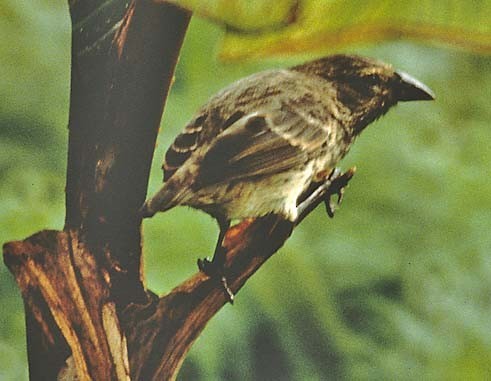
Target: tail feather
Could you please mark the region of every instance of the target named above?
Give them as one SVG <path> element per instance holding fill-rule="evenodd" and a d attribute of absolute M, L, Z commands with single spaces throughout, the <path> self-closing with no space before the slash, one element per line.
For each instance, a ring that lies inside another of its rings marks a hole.
<path fill-rule="evenodd" d="M 156 213 L 160 211 L 165 211 L 179 205 L 185 195 L 184 189 L 179 189 L 174 182 L 171 180 L 166 183 L 163 186 L 154 196 L 147 200 L 144 204 L 140 209 L 140 213 L 142 218 L 146 218 L 151 217 Z"/>

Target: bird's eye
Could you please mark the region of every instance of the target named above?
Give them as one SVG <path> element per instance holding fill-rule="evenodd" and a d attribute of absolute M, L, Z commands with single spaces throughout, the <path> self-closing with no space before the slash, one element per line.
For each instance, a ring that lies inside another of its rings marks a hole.
<path fill-rule="evenodd" d="M 377 81 L 378 83 L 378 79 L 379 77 L 375 74 L 370 74 L 365 77 L 365 80 L 370 83 L 375 84 Z"/>

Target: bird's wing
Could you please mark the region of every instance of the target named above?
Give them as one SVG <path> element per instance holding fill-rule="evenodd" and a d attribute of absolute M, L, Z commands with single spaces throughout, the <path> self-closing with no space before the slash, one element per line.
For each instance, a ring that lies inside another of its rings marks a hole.
<path fill-rule="evenodd" d="M 196 149 L 202 137 L 204 128 L 204 123 L 207 117 L 207 113 L 202 113 L 192 120 L 176 138 L 172 144 L 166 152 L 162 167 L 164 175 L 164 181 L 166 181 L 185 163 Z"/>
<path fill-rule="evenodd" d="M 198 151 L 205 150 L 216 142 L 218 147 L 223 144 L 218 142 L 221 138 L 228 140 L 237 136 L 242 140 L 245 136 L 251 147 L 257 144 L 270 144 L 271 152 L 264 149 L 256 153 L 258 160 L 261 154 L 270 154 L 279 153 L 275 149 L 288 156 L 294 156 L 292 146 L 309 149 L 326 140 L 329 132 L 336 131 L 341 127 L 327 95 L 336 91 L 328 82 L 294 72 L 282 70 L 260 73 L 245 79 L 243 85 L 234 85 L 226 91 L 222 91 L 210 100 L 176 138 L 166 153 L 163 166 L 165 182 Z M 264 131 L 256 136 L 247 131 L 245 127 L 251 116 L 261 117 L 264 121 Z M 284 145 L 282 150 L 272 144 Z M 249 154 L 251 150 L 245 150 L 244 155 Z M 236 132 L 230 137 L 232 129 Z"/>
<path fill-rule="evenodd" d="M 238 120 L 244 116 L 244 112 L 238 111 L 228 116 L 221 113 L 219 109 L 209 109 L 205 107 L 184 129 L 177 137 L 166 152 L 162 168 L 164 172 L 164 181 L 166 181 L 190 158 L 192 154 L 202 146 L 208 144 L 209 140 L 213 140 L 213 136 L 227 129 L 231 126 Z"/>
<path fill-rule="evenodd" d="M 316 119 L 302 115 L 291 108 L 284 106 L 273 111 L 260 111 L 245 115 L 236 121 L 228 128 L 217 136 L 204 156 L 199 166 L 199 171 L 195 184 L 200 187 L 231 181 L 247 179 L 282 172 L 305 165 L 320 146 L 328 140 L 327 126 Z"/>

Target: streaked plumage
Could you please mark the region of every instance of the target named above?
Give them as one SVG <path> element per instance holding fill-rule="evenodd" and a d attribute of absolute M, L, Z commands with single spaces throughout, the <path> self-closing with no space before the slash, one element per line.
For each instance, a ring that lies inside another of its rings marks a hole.
<path fill-rule="evenodd" d="M 166 210 L 177 205 L 187 205 L 203 210 L 216 217 L 228 220 L 262 216 L 269 213 L 278 213 L 290 220 L 295 220 L 297 199 L 313 180 L 327 175 L 347 152 L 357 135 L 372 121 L 382 115 L 399 100 L 431 98 L 429 90 L 421 84 L 404 82 L 399 74 L 388 65 L 358 56 L 335 55 L 288 69 L 267 71 L 255 74 L 232 84 L 210 99 L 177 137 L 167 152 L 163 166 L 165 183 L 162 189 L 145 204 L 145 215 L 151 215 L 160 210 Z M 405 92 L 408 85 L 412 92 L 409 98 Z"/>

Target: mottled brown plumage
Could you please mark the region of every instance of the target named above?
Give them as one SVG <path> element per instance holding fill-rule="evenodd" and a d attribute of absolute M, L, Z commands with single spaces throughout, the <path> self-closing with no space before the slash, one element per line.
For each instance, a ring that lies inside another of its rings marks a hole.
<path fill-rule="evenodd" d="M 335 55 L 284 70 L 270 70 L 247 77 L 222 90 L 210 100 L 176 138 L 166 154 L 163 167 L 165 184 L 161 191 L 146 203 L 145 214 L 150 214 L 182 204 L 202 209 L 217 217 L 228 219 L 260 216 L 272 212 L 283 214 L 286 218 L 294 219 L 296 215 L 294 201 L 318 173 L 327 174 L 347 152 L 356 136 L 371 122 L 400 100 L 427 99 L 432 97 L 427 88 L 413 81 L 407 82 L 388 65 L 358 56 Z M 288 205 L 280 200 L 258 207 L 238 207 L 237 203 L 246 203 L 252 199 L 240 199 L 243 194 L 250 195 L 246 188 L 253 187 L 256 195 L 262 192 L 284 194 L 277 187 L 281 185 L 296 189 L 298 194 L 291 196 Z M 309 172 L 305 177 L 298 173 Z M 292 184 L 301 180 L 304 184 Z M 278 181 L 271 181 L 276 176 Z"/>
<path fill-rule="evenodd" d="M 144 217 L 180 205 L 187 205 L 203 210 L 218 219 L 223 235 L 231 220 L 262 216 L 271 213 L 279 214 L 292 221 L 297 218 L 297 200 L 313 181 L 322 180 L 345 155 L 356 137 L 368 124 L 385 113 L 399 101 L 434 99 L 427 87 L 403 73 L 398 73 L 389 65 L 363 57 L 344 55 L 334 55 L 288 69 L 270 70 L 255 74 L 234 83 L 210 99 L 177 137 L 165 155 L 164 170 L 164 185 L 158 193 L 146 202 L 142 210 Z"/>

